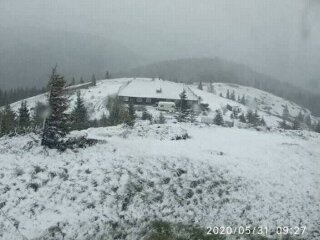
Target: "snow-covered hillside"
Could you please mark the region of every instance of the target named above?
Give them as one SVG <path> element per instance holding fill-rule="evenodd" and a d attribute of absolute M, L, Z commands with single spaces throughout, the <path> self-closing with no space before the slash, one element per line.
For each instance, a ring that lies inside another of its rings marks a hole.
<path fill-rule="evenodd" d="M 240 107 L 244 113 L 249 109 L 257 109 L 260 116 L 263 116 L 268 126 L 272 126 L 276 127 L 281 120 L 281 118 L 283 107 L 287 105 L 290 114 L 293 118 L 298 115 L 300 111 L 305 115 L 310 114 L 309 110 L 301 107 L 296 104 L 263 91 L 253 88 L 233 84 L 219 83 L 214 84 L 215 93 L 208 93 L 205 83 L 204 86 L 204 90 L 200 90 L 194 85 L 189 86 L 192 91 L 198 96 L 201 97 L 203 103 L 208 103 L 212 111 L 211 114 L 215 114 L 215 110 L 224 108 L 228 104 L 232 106 L 240 106 Z M 153 79 L 139 78 L 123 78 L 119 79 L 113 79 L 101 80 L 97 82 L 97 86 L 92 86 L 85 89 L 81 89 L 81 93 L 84 98 L 91 120 L 100 118 L 104 113 L 108 113 L 106 106 L 108 96 L 117 94 L 121 88 L 123 88 L 131 81 L 136 82 L 135 86 L 138 88 L 142 88 L 143 84 L 152 85 Z M 239 96 L 245 95 L 247 101 L 246 105 L 224 98 L 226 97 L 220 97 L 220 93 L 224 96 L 229 88 L 230 93 L 235 90 L 236 97 Z M 31 109 L 35 106 L 37 102 L 46 102 L 46 95 L 43 94 L 38 96 L 27 99 L 28 104 Z M 70 98 L 70 111 L 73 107 L 76 99 L 76 94 L 74 91 Z M 11 105 L 17 112 L 21 102 L 17 102 Z M 229 116 L 231 112 L 225 116 L 226 120 L 230 120 Z M 169 82 L 172 86 L 181 84 L 177 83 Z M 314 123 L 316 122 L 316 118 L 311 116 Z"/>
<path fill-rule="evenodd" d="M 259 132 L 254 130 L 202 125 L 178 124 L 151 125 L 146 122 L 138 122 L 132 130 L 123 126 L 91 129 L 71 134 L 76 135 L 84 135 L 101 140 L 98 144 L 90 148 L 60 153 L 55 150 L 44 150 L 40 145 L 38 136 L 30 135 L 11 138 L 6 137 L 0 138 L 0 203 L 3 211 L 11 221 L 11 223 L 0 213 L 0 239 L 22 239 L 21 234 L 33 239 L 55 233 L 54 240 L 67 239 L 115 239 L 116 235 L 123 239 L 142 239 L 143 235 L 148 234 L 148 224 L 153 220 L 161 220 L 197 225 L 204 228 L 211 226 L 265 226 L 272 230 L 277 226 L 306 226 L 304 239 L 314 240 L 319 239 L 320 194 L 320 134 L 305 131 Z M 187 133 L 190 138 L 183 140 L 173 140 Z M 20 232 L 15 229 L 13 225 L 17 226 Z"/>
<path fill-rule="evenodd" d="M 62 153 L 55 150 L 44 149 L 40 144 L 40 136 L 30 133 L 24 136 L 4 137 L 0 138 L 0 239 L 58 240 L 78 239 L 82 240 L 109 239 L 141 239 L 150 233 L 150 222 L 156 220 L 193 225 L 204 229 L 215 226 L 250 227 L 262 226 L 269 228 L 269 232 L 274 231 L 277 226 L 307 227 L 302 239 L 320 240 L 320 204 L 320 134 L 308 131 L 286 131 L 275 128 L 281 120 L 282 108 L 287 105 L 291 116 L 296 116 L 300 111 L 309 115 L 309 111 L 285 100 L 253 88 L 230 84 L 214 83 L 215 93 L 207 92 L 205 83 L 204 90 L 200 90 L 194 85 L 189 86 L 192 92 L 201 98 L 203 103 L 208 103 L 210 108 L 209 117 L 219 108 L 224 114 L 223 119 L 231 121 L 231 111 L 226 111 L 226 105 L 239 106 L 244 113 L 249 109 L 256 109 L 270 127 L 269 131 L 250 129 L 228 128 L 204 124 L 200 122 L 188 123 L 178 123 L 171 113 L 164 114 L 167 120 L 166 124 L 155 124 L 137 119 L 135 126 L 130 128 L 121 125 L 103 128 L 91 128 L 87 130 L 72 132 L 71 136 L 85 136 L 98 140 L 97 144 L 86 149 L 68 150 Z M 98 81 L 96 86 L 80 89 L 91 119 L 100 118 L 104 113 L 108 114 L 106 107 L 108 96 L 115 95 L 131 81 L 138 81 L 138 86 L 153 79 L 140 79 L 125 78 Z M 245 95 L 248 101 L 245 105 L 220 96 L 220 92 L 225 96 L 227 90 L 241 96 Z M 34 108 L 37 102 L 46 102 L 46 94 L 27 99 L 29 107 Z M 70 111 L 75 104 L 76 94 L 69 89 L 70 98 Z M 150 113 L 158 116 L 159 112 L 152 106 L 146 107 Z M 19 108 L 20 101 L 11 105 L 16 112 Z"/>
<path fill-rule="evenodd" d="M 197 89 L 197 85 L 193 85 L 192 88 L 196 94 L 202 98 L 206 102 L 210 105 L 212 109 L 217 109 L 222 107 L 227 104 L 234 106 L 239 106 L 242 110 L 246 111 L 249 109 L 258 110 L 259 115 L 263 116 L 266 122 L 270 126 L 278 126 L 278 122 L 281 121 L 283 110 L 286 105 L 288 109 L 291 119 L 293 119 L 301 112 L 305 116 L 310 115 L 313 125 L 319 120 L 311 114 L 310 110 L 302 107 L 292 102 L 282 98 L 276 96 L 270 93 L 254 88 L 240 85 L 236 84 L 226 83 L 213 83 L 214 93 L 208 94 L 209 87 L 209 83 L 203 83 L 203 91 Z M 236 102 L 225 98 L 228 90 L 229 90 L 230 95 L 234 90 Z M 238 97 L 242 98 L 240 97 L 245 96 L 246 102 L 246 106 L 238 102 Z M 219 97 L 222 95 L 224 97 Z"/>

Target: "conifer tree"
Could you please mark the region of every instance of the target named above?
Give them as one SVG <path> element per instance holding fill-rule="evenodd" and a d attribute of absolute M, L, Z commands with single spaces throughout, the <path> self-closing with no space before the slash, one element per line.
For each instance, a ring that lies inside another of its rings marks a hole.
<path fill-rule="evenodd" d="M 226 98 L 229 99 L 230 99 L 230 92 L 228 88 L 226 95 Z"/>
<path fill-rule="evenodd" d="M 180 94 L 180 99 L 178 105 L 179 109 L 179 113 L 177 119 L 180 123 L 181 122 L 185 121 L 188 115 L 188 111 L 189 109 L 187 99 L 186 91 L 184 89 Z"/>
<path fill-rule="evenodd" d="M 147 110 L 146 108 L 145 108 L 142 113 L 142 118 L 140 119 L 145 120 L 147 120 L 152 121 L 153 117 L 152 116 Z"/>
<path fill-rule="evenodd" d="M 203 86 L 201 80 L 198 85 L 198 89 L 201 90 L 203 90 Z"/>
<path fill-rule="evenodd" d="M 240 104 L 246 105 L 246 100 L 245 95 L 243 95 L 240 102 L 242 103 Z"/>
<path fill-rule="evenodd" d="M 260 125 L 265 126 L 266 126 L 266 123 L 263 117 L 262 117 L 260 121 Z"/>
<path fill-rule="evenodd" d="M 109 71 L 106 71 L 105 75 L 105 79 L 110 79 L 110 76 Z"/>
<path fill-rule="evenodd" d="M 122 120 L 122 113 L 124 110 L 124 108 L 122 104 L 118 98 L 109 98 L 108 103 L 109 116 L 108 121 L 109 125 L 114 126 L 124 122 Z"/>
<path fill-rule="evenodd" d="M 216 113 L 216 115 L 213 121 L 214 123 L 215 124 L 220 126 L 224 124 L 224 122 L 222 114 L 220 110 L 217 110 Z"/>
<path fill-rule="evenodd" d="M 223 97 L 223 94 L 221 93 L 218 95 L 221 97 Z"/>
<path fill-rule="evenodd" d="M 94 74 L 93 73 L 91 80 L 92 85 L 95 86 L 96 86 L 96 78 Z"/>
<path fill-rule="evenodd" d="M 303 111 L 299 111 L 299 113 L 297 117 L 300 122 L 303 122 L 304 120 L 304 116 L 302 112 Z"/>
<path fill-rule="evenodd" d="M 136 115 L 135 114 L 135 109 L 132 101 L 129 102 L 128 111 L 128 115 L 126 119 L 125 117 L 125 123 L 129 125 L 129 126 L 133 126 L 135 122 Z"/>
<path fill-rule="evenodd" d="M 72 125 L 72 129 L 76 130 L 80 130 L 85 129 L 89 127 L 89 123 L 87 110 L 84 104 L 84 101 L 82 97 L 81 98 L 81 93 L 79 90 L 77 93 L 77 97 L 76 104 L 71 114 Z"/>
<path fill-rule="evenodd" d="M 51 80 L 50 87 L 49 97 L 48 101 L 50 112 L 48 117 L 45 122 L 45 125 L 43 130 L 42 145 L 50 148 L 63 149 L 63 139 L 69 131 L 69 116 L 65 112 L 68 107 L 68 100 L 63 91 L 66 83 L 65 78 L 56 73 L 56 68 L 54 68 L 51 75 L 50 80 Z"/>
<path fill-rule="evenodd" d="M 164 124 L 165 123 L 165 119 L 163 114 L 161 111 L 159 116 L 158 123 L 160 124 Z"/>
<path fill-rule="evenodd" d="M 90 121 L 89 122 L 89 126 L 95 128 L 102 126 L 101 124 L 100 126 L 100 121 L 99 121 L 95 118 L 94 120 Z"/>
<path fill-rule="evenodd" d="M 27 102 L 22 100 L 21 105 L 18 111 L 19 115 L 18 116 L 18 125 L 19 131 L 24 132 L 26 132 L 27 129 L 30 128 L 30 114 L 29 110 L 27 106 Z"/>
<path fill-rule="evenodd" d="M 261 121 L 260 117 L 257 110 L 255 110 L 253 122 L 254 125 L 260 125 Z"/>
<path fill-rule="evenodd" d="M 315 127 L 315 131 L 319 133 L 320 133 L 320 121 L 318 121 L 317 125 Z"/>
<path fill-rule="evenodd" d="M 282 118 L 286 121 L 288 121 L 290 116 L 289 109 L 288 111 L 288 107 L 286 104 L 283 109 Z"/>
<path fill-rule="evenodd" d="M 75 78 L 73 76 L 71 83 L 71 85 L 75 85 L 76 83 Z"/>
<path fill-rule="evenodd" d="M 84 82 L 84 81 L 83 77 L 80 77 L 80 84 L 83 84 Z"/>
<path fill-rule="evenodd" d="M 311 118 L 310 114 L 308 114 L 305 118 L 304 120 L 306 124 L 306 125 L 310 127 L 312 125 Z"/>
<path fill-rule="evenodd" d="M 253 124 L 255 122 L 255 118 L 254 114 L 252 110 L 248 109 L 248 110 L 246 114 L 246 118 L 247 122 Z"/>
<path fill-rule="evenodd" d="M 133 116 L 131 117 L 135 118 L 135 109 L 132 101 L 130 101 L 129 104 L 128 109 L 130 116 Z"/>
<path fill-rule="evenodd" d="M 289 124 L 286 123 L 288 122 L 284 119 L 279 123 L 279 127 L 283 129 L 287 130 L 291 128 Z"/>
<path fill-rule="evenodd" d="M 212 82 L 210 82 L 208 88 L 208 92 L 211 93 L 215 93 L 215 90 L 213 85 Z"/>
<path fill-rule="evenodd" d="M 242 113 L 239 117 L 239 121 L 243 123 L 246 123 L 246 119 L 244 114 Z"/>
<path fill-rule="evenodd" d="M 0 133 L 1 137 L 2 135 L 6 135 L 14 132 L 15 130 L 16 119 L 16 115 L 12 110 L 10 105 L 8 103 L 6 106 L 5 104 L 5 108 L 2 115 L 1 125 L 1 129 Z"/>
<path fill-rule="evenodd" d="M 104 112 L 100 120 L 99 121 L 99 126 L 103 127 L 107 127 L 108 125 L 108 119 L 105 113 Z"/>
<path fill-rule="evenodd" d="M 293 122 L 292 129 L 295 130 L 299 130 L 300 128 L 300 123 L 299 116 L 295 117 L 295 118 Z"/>
<path fill-rule="evenodd" d="M 48 111 L 48 107 L 44 104 L 40 102 L 37 102 L 35 108 L 34 107 L 34 112 L 32 118 L 32 122 L 33 128 L 39 128 L 43 127 L 46 113 Z"/>
<path fill-rule="evenodd" d="M 230 96 L 230 99 L 235 101 L 235 91 L 233 90 Z"/>

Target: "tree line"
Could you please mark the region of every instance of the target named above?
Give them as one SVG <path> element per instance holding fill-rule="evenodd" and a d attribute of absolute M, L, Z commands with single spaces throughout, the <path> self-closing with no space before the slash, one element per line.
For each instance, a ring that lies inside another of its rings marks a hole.
<path fill-rule="evenodd" d="M 41 88 L 34 87 L 30 87 L 22 88 L 22 87 L 5 90 L 0 88 L 0 107 L 9 104 L 31 97 L 44 93 L 48 91 L 48 86 L 46 87 L 39 87 Z M 95 86 L 97 81 L 95 74 L 92 74 L 92 75 L 91 79 L 86 80 L 81 76 L 77 81 L 75 77 L 72 77 L 70 81 L 66 82 L 66 87 L 87 82 L 91 82 Z M 106 79 L 110 79 L 111 75 L 109 71 L 106 71 L 104 78 Z"/>
<path fill-rule="evenodd" d="M 0 89 L 0 106 L 4 106 L 5 104 L 9 104 L 20 100 L 23 99 L 38 95 L 39 94 L 46 92 L 46 88 L 45 87 L 39 88 L 33 87 L 31 88 L 16 88 L 8 90 L 4 90 Z"/>
<path fill-rule="evenodd" d="M 69 106 L 69 98 L 65 91 L 67 84 L 63 76 L 57 73 L 56 66 L 52 71 L 48 85 L 48 103 L 44 104 L 39 101 L 32 110 L 28 105 L 27 101 L 22 101 L 17 113 L 13 110 L 8 102 L 2 111 L 0 111 L 0 136 L 8 135 L 23 134 L 33 132 L 42 134 L 42 145 L 50 148 L 54 148 L 64 150 L 70 142 L 68 139 L 64 139 L 71 130 L 79 130 L 86 129 L 90 127 L 95 127 L 115 125 L 124 123 L 132 127 L 135 121 L 135 110 L 132 104 L 127 107 L 123 105 L 121 101 L 117 98 L 109 98 L 107 107 L 109 111 L 109 118 L 104 114 L 100 119 L 90 120 L 84 100 L 81 95 L 81 91 L 77 91 L 76 103 L 70 114 L 66 112 Z M 97 83 L 94 74 L 91 80 L 93 85 Z"/>

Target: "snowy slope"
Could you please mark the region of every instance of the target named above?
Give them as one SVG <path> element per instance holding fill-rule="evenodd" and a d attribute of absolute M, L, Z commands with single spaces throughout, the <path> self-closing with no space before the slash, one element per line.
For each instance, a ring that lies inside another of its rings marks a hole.
<path fill-rule="evenodd" d="M 253 109 L 257 109 L 260 115 L 263 116 L 268 126 L 272 126 L 276 127 L 281 120 L 282 110 L 286 104 L 292 117 L 297 116 L 300 110 L 306 115 L 310 113 L 309 110 L 301 107 L 296 104 L 263 91 L 253 88 L 234 84 L 216 83 L 214 84 L 215 94 L 210 93 L 206 91 L 206 84 L 204 84 L 204 91 L 198 90 L 196 86 L 189 86 L 193 93 L 202 98 L 204 103 L 208 103 L 212 111 L 211 114 L 215 114 L 215 110 L 220 109 L 228 104 L 232 106 L 240 106 L 244 113 L 248 108 Z M 155 79 L 139 78 L 121 78 L 119 79 L 113 79 L 101 80 L 97 82 L 97 86 L 92 86 L 86 89 L 81 89 L 81 93 L 84 98 L 91 120 L 100 118 L 103 113 L 107 113 L 106 105 L 108 96 L 117 94 L 118 92 L 136 94 L 140 95 L 145 86 L 146 97 L 155 93 L 154 89 L 161 85 L 168 95 L 176 94 L 179 89 L 182 91 L 184 85 L 177 83 Z M 219 96 L 221 92 L 224 97 L 229 88 L 230 93 L 234 90 L 237 98 L 238 95 L 242 96 L 244 94 L 249 102 L 245 106 L 235 101 L 232 101 Z M 33 108 L 38 101 L 42 102 L 46 102 L 46 93 L 38 96 L 26 99 L 28 103 L 29 107 Z M 74 91 L 70 98 L 70 106 L 69 111 L 73 108 L 76 98 L 76 93 Z M 17 111 L 21 103 L 18 102 L 11 104 L 12 108 Z M 224 119 L 228 120 L 228 115 L 226 115 Z M 313 122 L 317 121 L 312 117 Z M 189 96 L 193 96 L 191 92 Z"/>
<path fill-rule="evenodd" d="M 225 97 L 228 89 L 230 93 L 234 90 L 236 97 L 236 101 L 239 95 L 241 97 L 244 95 L 247 101 L 247 107 L 252 109 L 256 109 L 269 115 L 275 116 L 281 118 L 284 106 L 287 106 L 289 111 L 290 116 L 293 118 L 297 116 L 300 111 L 305 115 L 311 114 L 310 110 L 302 107 L 292 102 L 282 98 L 276 96 L 270 93 L 254 88 L 240 85 L 236 84 L 220 83 L 213 83 L 215 93 L 218 97 L 221 93 Z M 204 83 L 204 88 L 203 86 L 204 91 L 208 91 L 208 83 Z M 242 105 L 237 102 L 231 100 L 231 105 Z M 313 116 L 312 119 L 314 121 L 317 119 Z"/>
<path fill-rule="evenodd" d="M 66 235 L 64 239 L 102 239 L 114 239 L 119 232 L 123 234 L 121 239 L 142 239 L 150 220 L 159 219 L 175 222 L 190 223 L 205 228 L 209 226 L 268 226 L 271 231 L 277 226 L 307 226 L 304 239 L 315 240 L 320 238 L 320 208 L 319 204 L 320 196 L 320 134 L 305 131 L 263 132 L 248 129 L 226 128 L 213 126 L 182 124 L 150 125 L 139 121 L 133 130 L 122 126 L 90 129 L 72 134 L 85 135 L 101 140 L 99 144 L 89 148 L 59 153 L 54 150 L 45 151 L 39 145 L 39 137 L 32 135 L 9 138 L 0 138 L 0 203 L 5 202 L 2 210 L 18 227 L 21 233 L 31 239 L 45 235 L 49 232 L 56 232 L 55 240 L 62 239 L 61 232 Z M 0 213 L 0 239 L 22 239 L 11 223 Z M 187 133 L 190 135 L 190 139 L 177 141 L 171 138 Z"/>
<path fill-rule="evenodd" d="M 80 89 L 81 94 L 85 101 L 86 106 L 88 109 L 89 115 L 91 119 L 100 118 L 102 114 L 107 112 L 106 108 L 105 108 L 107 101 L 108 96 L 114 95 L 118 93 L 120 87 L 128 83 L 132 79 L 121 78 L 123 79 L 112 79 L 97 81 L 96 86 L 92 86 L 86 89 Z M 32 110 L 35 106 L 37 102 L 46 103 L 47 99 L 47 94 L 44 94 L 37 96 L 26 99 L 28 105 Z M 70 104 L 69 110 L 73 109 L 76 99 L 76 92 L 72 93 L 69 98 Z M 11 104 L 12 107 L 16 112 L 20 106 L 21 101 Z M 81 85 L 75 85 L 76 88 Z"/>
<path fill-rule="evenodd" d="M 246 114 L 247 110 L 249 109 L 253 110 L 257 109 L 246 105 L 242 105 L 242 104 L 223 97 L 221 97 L 217 94 L 210 93 L 206 91 L 197 89 L 197 87 L 193 86 L 191 88 L 195 94 L 201 97 L 203 103 L 207 103 L 212 111 L 207 115 L 212 115 L 216 114 L 214 110 L 220 109 L 221 110 L 228 104 L 231 106 L 239 106 L 241 109 L 242 113 Z M 258 110 L 258 114 L 262 117 L 263 117 L 268 127 L 269 126 L 277 127 L 279 122 L 282 121 L 281 117 L 278 117 L 270 114 L 263 111 Z M 230 111 L 223 116 L 225 120 L 233 121 L 230 117 L 231 111 Z"/>

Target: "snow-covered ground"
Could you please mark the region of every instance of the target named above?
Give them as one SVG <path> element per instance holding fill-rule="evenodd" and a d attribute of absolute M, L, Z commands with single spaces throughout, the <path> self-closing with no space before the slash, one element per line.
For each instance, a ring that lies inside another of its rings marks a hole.
<path fill-rule="evenodd" d="M 209 83 L 203 83 L 203 90 L 197 89 L 197 84 L 192 85 L 191 88 L 194 92 L 194 93 L 202 98 L 204 102 L 208 103 L 212 109 L 220 109 L 227 104 L 234 106 L 238 106 L 245 112 L 249 109 L 254 110 L 258 110 L 259 115 L 264 117 L 264 118 L 268 126 L 278 126 L 279 121 L 282 121 L 282 116 L 284 107 L 287 106 L 291 119 L 297 116 L 301 112 L 305 116 L 310 115 L 313 124 L 317 123 L 318 119 L 311 114 L 310 110 L 302 107 L 298 105 L 293 102 L 276 96 L 270 93 L 251 87 L 244 86 L 236 84 L 226 83 L 213 83 L 214 93 L 208 93 Z M 228 89 L 230 94 L 234 91 L 235 95 L 236 101 L 233 101 L 225 98 Z M 246 106 L 238 102 L 238 96 L 245 96 L 246 102 Z M 221 93 L 223 97 L 220 97 Z"/>
<path fill-rule="evenodd" d="M 210 116 L 215 114 L 215 110 L 222 109 L 228 104 L 231 106 L 239 106 L 244 114 L 249 109 L 258 110 L 259 115 L 263 118 L 269 127 L 278 127 L 282 115 L 283 107 L 287 105 L 290 114 L 293 118 L 298 115 L 300 111 L 305 115 L 310 114 L 309 110 L 301 107 L 294 103 L 257 89 L 234 84 L 222 83 L 213 83 L 215 93 L 209 93 L 207 90 L 208 83 L 203 83 L 203 90 L 199 90 L 195 84 L 188 87 L 194 92 L 188 94 L 193 97 L 193 93 L 202 99 L 202 103 L 208 103 L 211 110 Z M 108 116 L 108 111 L 106 107 L 108 96 L 116 95 L 120 92 L 124 93 L 128 84 L 128 92 L 134 95 L 141 94 L 141 90 L 145 86 L 147 90 L 146 97 L 151 94 L 147 89 L 153 89 L 152 94 L 155 94 L 154 90 L 158 87 L 162 89 L 164 93 L 173 98 L 173 93 L 183 89 L 183 84 L 155 79 L 138 78 L 121 78 L 117 79 L 97 80 L 97 85 L 86 88 L 80 90 L 85 102 L 91 120 L 100 119 L 104 113 Z M 245 95 L 247 100 L 246 105 L 219 96 L 221 92 L 224 97 L 229 88 L 230 94 L 234 89 L 237 100 L 237 96 Z M 41 95 L 26 99 L 29 107 L 32 111 L 37 102 L 45 103 L 47 101 L 46 94 Z M 69 112 L 73 107 L 76 100 L 76 93 L 75 90 L 69 97 L 70 103 Z M 21 101 L 11 104 L 12 108 L 17 111 L 21 104 Z M 230 117 L 231 111 L 224 115 L 225 120 L 233 121 Z M 317 121 L 315 117 L 311 116 L 313 123 Z M 81 85 L 77 85 L 73 87 L 78 87 Z"/>
<path fill-rule="evenodd" d="M 320 134 L 304 131 L 282 131 L 260 132 L 250 129 L 225 128 L 214 126 L 169 123 L 162 125 L 150 125 L 146 122 L 138 122 L 133 129 L 121 126 L 91 129 L 71 134 L 76 135 L 82 134 L 101 140 L 97 145 L 84 149 L 60 153 L 54 150 L 45 150 L 41 147 L 37 136 L 31 135 L 9 138 L 0 138 L 0 209 L 11 219 L 11 224 L 0 211 L 0 239 L 22 239 L 21 234 L 33 239 L 54 232 L 57 239 L 84 239 L 114 239 L 117 235 L 121 239 L 142 239 L 151 220 L 160 219 L 172 222 L 190 223 L 204 228 L 216 226 L 264 226 L 273 229 L 277 226 L 306 226 L 305 239 L 320 240 Z M 185 140 L 172 140 L 187 133 L 191 137 Z M 12 223 L 18 226 L 20 233 L 13 227 Z"/>

